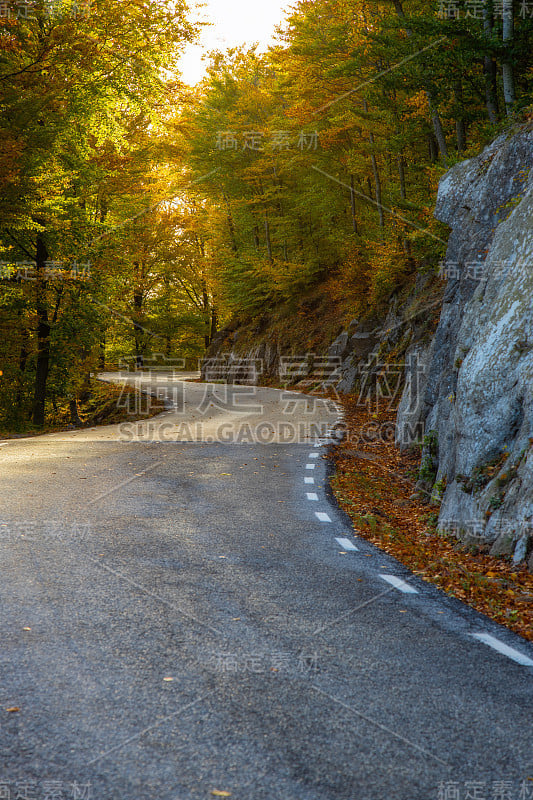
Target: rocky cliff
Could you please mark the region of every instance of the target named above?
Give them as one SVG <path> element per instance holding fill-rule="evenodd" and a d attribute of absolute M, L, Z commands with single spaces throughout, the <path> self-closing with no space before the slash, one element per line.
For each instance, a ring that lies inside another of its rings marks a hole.
<path fill-rule="evenodd" d="M 398 439 L 404 443 L 414 422 L 422 422 L 427 436 L 425 457 L 434 460 L 434 484 L 443 496 L 438 525 L 491 554 L 510 554 L 517 563 L 527 558 L 533 569 L 533 318 L 533 132 L 530 126 L 499 137 L 477 157 L 454 167 L 441 179 L 435 215 L 452 228 L 446 258 L 442 266 L 448 279 L 438 329 L 429 347 L 419 352 L 425 370 L 415 406 L 406 388 L 398 417 Z"/>

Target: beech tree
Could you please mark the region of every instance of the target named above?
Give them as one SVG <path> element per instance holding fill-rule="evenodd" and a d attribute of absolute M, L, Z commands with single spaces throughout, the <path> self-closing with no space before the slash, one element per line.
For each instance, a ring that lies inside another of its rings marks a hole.
<path fill-rule="evenodd" d="M 3 280 L 7 305 L 21 327 L 12 347 L 5 345 L 6 375 L 16 374 L 17 396 L 11 395 L 12 408 L 33 375 L 32 420 L 37 426 L 44 423 L 48 380 L 52 362 L 62 361 L 56 347 L 66 337 L 58 330 L 69 317 L 69 305 L 83 297 L 91 305 L 98 281 L 75 282 L 75 292 L 64 280 L 72 265 L 87 258 L 88 249 L 107 213 L 104 192 L 107 162 L 127 147 L 127 133 L 133 119 L 155 120 L 160 107 L 168 100 L 169 87 L 162 70 L 177 55 L 184 42 L 191 39 L 194 31 L 186 19 L 186 6 L 179 2 L 131 2 L 121 5 L 98 0 L 86 8 L 67 0 L 61 4 L 30 5 L 21 16 L 16 3 L 0 21 L 0 37 L 2 46 L 0 84 L 2 104 L 0 175 L 4 188 L 0 208 L 2 215 Z M 83 359 L 77 358 L 69 367 L 74 374 Z M 93 343 L 85 341 L 84 353 Z"/>

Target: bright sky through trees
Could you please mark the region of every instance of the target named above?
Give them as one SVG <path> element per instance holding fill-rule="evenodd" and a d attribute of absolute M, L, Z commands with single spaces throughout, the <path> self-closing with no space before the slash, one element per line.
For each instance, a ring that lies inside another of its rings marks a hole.
<path fill-rule="evenodd" d="M 210 22 L 211 26 L 204 29 L 201 35 L 201 44 L 187 47 L 184 55 L 180 62 L 183 80 L 190 85 L 196 84 L 204 75 L 205 67 L 202 57 L 212 50 L 224 50 L 229 47 L 258 42 L 260 50 L 265 50 L 275 37 L 275 27 L 283 21 L 285 9 L 289 6 L 288 0 L 266 0 L 262 2 L 255 0 L 209 0 L 197 11 L 201 21 Z"/>

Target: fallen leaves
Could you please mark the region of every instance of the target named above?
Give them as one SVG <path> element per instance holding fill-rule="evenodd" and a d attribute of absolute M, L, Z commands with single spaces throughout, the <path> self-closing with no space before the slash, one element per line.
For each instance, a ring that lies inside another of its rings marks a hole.
<path fill-rule="evenodd" d="M 358 534 L 398 559 L 424 580 L 430 582 L 528 639 L 533 641 L 533 577 L 525 567 L 518 571 L 507 562 L 490 556 L 466 551 L 458 541 L 438 534 L 427 518 L 433 509 L 413 498 L 414 484 L 412 477 L 418 468 L 419 456 L 403 454 L 392 444 L 377 440 L 369 442 L 361 433 L 368 429 L 369 415 L 365 408 L 357 405 L 355 400 L 347 397 L 344 404 L 349 435 L 335 450 L 336 473 L 330 482 L 339 503 L 350 516 Z M 394 410 L 380 414 L 380 423 L 394 423 Z"/>

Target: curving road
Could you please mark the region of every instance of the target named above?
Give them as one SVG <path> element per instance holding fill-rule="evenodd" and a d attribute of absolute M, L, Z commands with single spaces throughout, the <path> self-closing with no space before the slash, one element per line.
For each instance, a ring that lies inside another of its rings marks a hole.
<path fill-rule="evenodd" d="M 359 538 L 328 497 L 327 439 L 338 417 L 338 409 L 310 398 L 269 389 L 200 384 L 154 374 L 142 377 L 145 387 L 166 400 L 170 410 L 151 421 L 0 442 L 0 798 L 19 800 L 193 800 L 229 796 L 237 800 L 524 800 L 533 799 L 533 646 L 413 576 L 403 566 Z"/>

